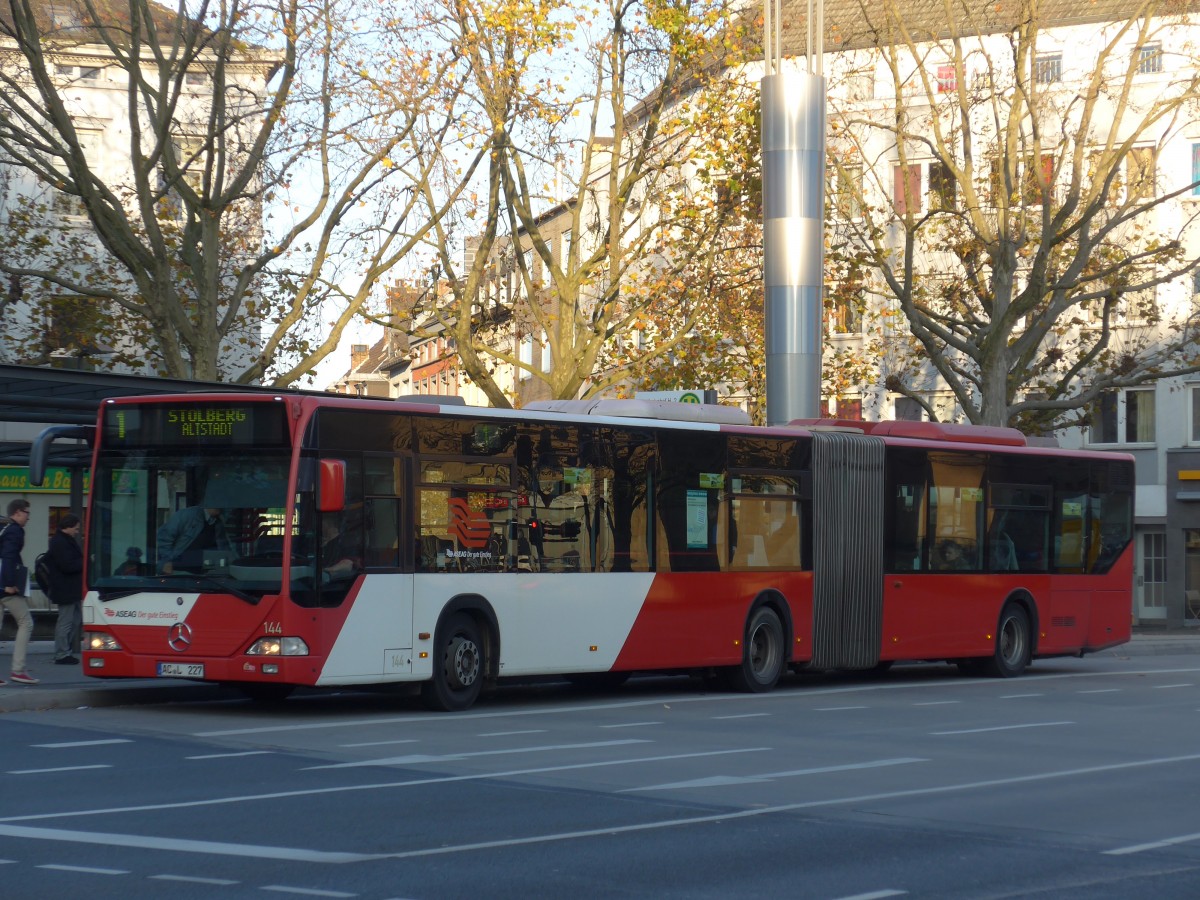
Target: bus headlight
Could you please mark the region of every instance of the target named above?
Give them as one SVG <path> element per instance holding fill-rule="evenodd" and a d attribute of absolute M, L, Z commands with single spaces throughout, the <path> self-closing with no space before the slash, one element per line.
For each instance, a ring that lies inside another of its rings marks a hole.
<path fill-rule="evenodd" d="M 297 637 L 282 637 L 280 638 L 262 638 L 257 641 L 246 651 L 247 655 L 276 656 L 305 656 L 309 655 L 309 649 L 304 641 Z"/>
<path fill-rule="evenodd" d="M 108 634 L 99 632 L 89 632 L 85 634 L 84 649 L 91 651 L 118 651 L 123 648 L 115 638 Z"/>

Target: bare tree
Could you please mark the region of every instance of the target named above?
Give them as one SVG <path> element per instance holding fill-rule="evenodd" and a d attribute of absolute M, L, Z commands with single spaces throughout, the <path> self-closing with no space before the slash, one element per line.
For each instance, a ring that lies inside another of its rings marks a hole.
<path fill-rule="evenodd" d="M 1037 0 L 1023 0 L 1013 9 L 944 0 L 920 22 L 903 3 L 861 4 L 859 36 L 870 36 L 856 59 L 865 71 L 880 75 L 882 105 L 835 98 L 830 116 L 836 194 L 855 209 L 837 225 L 848 238 L 840 261 L 859 273 L 878 304 L 899 311 L 909 336 L 895 338 L 885 387 L 915 400 L 937 419 L 929 391 L 936 372 L 971 422 L 1046 430 L 1083 421 L 1101 392 L 1197 369 L 1197 320 L 1189 304 L 1170 304 L 1170 290 L 1197 267 L 1194 213 L 1176 200 L 1195 186 L 1157 171 L 1156 158 L 1197 119 L 1200 79 L 1191 26 L 1176 4 L 1133 0 L 1108 23 L 1072 24 L 1046 18 Z"/>
<path fill-rule="evenodd" d="M 382 279 L 419 241 L 471 178 L 478 156 L 445 166 L 442 147 L 454 125 L 460 80 L 444 77 L 455 55 L 347 0 L 203 0 L 168 10 L 148 0 L 78 0 L 73 6 L 9 0 L 0 28 L 0 161 L 28 174 L 34 187 L 8 193 L 0 269 L 21 284 L 26 301 L 39 291 L 45 304 L 64 294 L 92 305 L 97 327 L 106 327 L 121 361 L 180 377 L 250 381 L 273 375 L 281 385 L 302 377 L 336 346 L 342 330 Z M 101 155 L 82 138 L 89 111 L 63 78 L 62 62 L 101 69 L 122 85 L 126 103 L 105 129 L 125 146 L 124 173 L 103 172 Z M 61 198 L 75 198 L 87 230 L 46 229 L 46 211 Z M 325 333 L 311 334 L 312 318 L 331 314 Z"/>
<path fill-rule="evenodd" d="M 557 398 L 583 397 L 628 381 L 636 372 L 635 362 L 617 346 L 670 306 L 676 328 L 641 344 L 640 355 L 664 356 L 684 342 L 702 309 L 674 285 L 709 245 L 718 217 L 698 215 L 688 196 L 698 147 L 723 124 L 711 112 L 720 106 L 716 94 L 744 91 L 744 87 L 724 77 L 726 8 L 705 2 L 599 3 L 571 11 L 566 5 L 452 0 L 445 5 L 444 26 L 461 51 L 471 91 L 488 126 L 489 163 L 476 208 L 460 221 L 441 217 L 435 231 L 436 269 L 451 287 L 451 296 L 413 314 L 419 322 L 423 313 L 454 336 L 463 369 L 495 405 L 508 406 L 516 399 L 494 375 L 498 365 L 518 370 L 544 385 L 542 394 Z M 554 363 L 550 367 L 522 357 L 517 342 L 541 342 Z M 709 104 L 684 102 L 699 85 L 709 85 Z M 471 251 L 464 266 L 457 255 L 469 236 Z M 563 60 L 583 60 L 573 70 Z"/>

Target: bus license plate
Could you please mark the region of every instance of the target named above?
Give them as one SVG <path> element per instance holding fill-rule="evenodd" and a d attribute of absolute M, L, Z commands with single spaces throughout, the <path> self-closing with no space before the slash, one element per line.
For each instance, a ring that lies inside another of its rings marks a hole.
<path fill-rule="evenodd" d="M 170 677 L 203 678 L 205 674 L 205 669 L 204 664 L 184 664 L 160 662 L 157 666 L 157 674 L 161 677 Z"/>

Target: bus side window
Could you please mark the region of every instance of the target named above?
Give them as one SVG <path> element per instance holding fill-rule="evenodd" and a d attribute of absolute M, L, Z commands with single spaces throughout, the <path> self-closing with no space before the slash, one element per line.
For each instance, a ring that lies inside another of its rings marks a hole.
<path fill-rule="evenodd" d="M 898 449 L 889 458 L 888 480 L 890 497 L 890 508 L 886 510 L 890 522 L 884 532 L 891 535 L 890 544 L 885 550 L 885 565 L 890 572 L 924 571 L 930 550 L 927 531 L 929 521 L 928 510 L 928 460 L 925 451 Z"/>
<path fill-rule="evenodd" d="M 979 454 L 930 453 L 929 457 L 932 480 L 929 489 L 929 527 L 933 543 L 931 550 L 931 566 L 936 569 L 954 569 L 979 572 L 982 568 L 983 523 L 985 506 L 983 486 L 986 460 Z M 958 554 L 952 559 L 948 559 L 948 554 Z"/>

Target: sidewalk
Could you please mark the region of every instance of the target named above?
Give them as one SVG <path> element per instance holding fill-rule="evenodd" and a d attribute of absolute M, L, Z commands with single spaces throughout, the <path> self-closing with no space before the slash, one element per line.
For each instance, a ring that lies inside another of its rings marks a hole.
<path fill-rule="evenodd" d="M 177 679 L 149 679 L 105 680 L 86 677 L 80 666 L 60 666 L 53 663 L 53 644 L 49 641 L 32 641 L 29 648 L 28 668 L 42 683 L 33 686 L 19 685 L 7 680 L 13 642 L 0 640 L 0 676 L 8 682 L 0 688 L 0 713 L 60 708 L 115 706 L 220 699 L 239 695 L 216 685 Z M 1200 627 L 1183 631 L 1135 633 L 1130 643 L 1101 652 L 1095 655 L 1122 658 L 1200 654 Z"/>
<path fill-rule="evenodd" d="M 18 685 L 8 679 L 11 665 L 12 640 L 2 640 L 0 644 L 0 677 L 7 682 L 0 686 L 0 713 L 62 708 L 116 706 L 194 700 L 208 700 L 232 696 L 227 690 L 212 684 L 175 679 L 119 679 L 103 680 L 84 676 L 81 665 L 68 666 L 56 665 L 53 660 L 53 641 L 30 641 L 27 663 L 28 671 L 42 682 L 37 685 Z"/>

